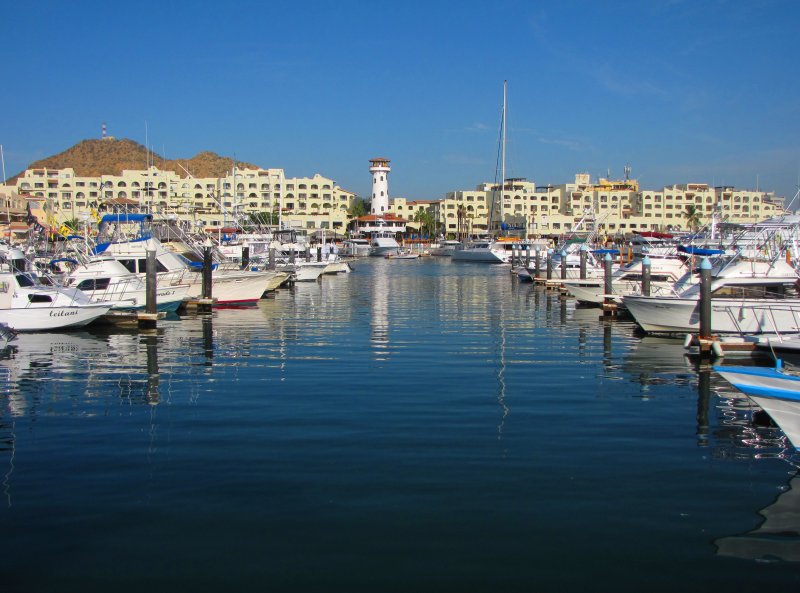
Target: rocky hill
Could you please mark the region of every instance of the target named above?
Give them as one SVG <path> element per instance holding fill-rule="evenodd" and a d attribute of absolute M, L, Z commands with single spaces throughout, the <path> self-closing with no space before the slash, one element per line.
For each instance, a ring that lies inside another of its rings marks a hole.
<path fill-rule="evenodd" d="M 58 154 L 42 159 L 30 164 L 26 169 L 39 168 L 61 169 L 69 167 L 73 168 L 78 176 L 120 175 L 123 169 L 145 169 L 148 161 L 148 151 L 143 145 L 128 139 L 105 138 L 85 140 Z M 232 158 L 220 156 L 213 152 L 204 151 L 188 159 L 165 160 L 162 156 L 151 152 L 149 156 L 150 162 L 162 170 L 172 170 L 184 178 L 189 170 L 194 177 L 220 177 L 231 171 L 233 162 Z M 237 161 L 238 168 L 257 168 L 257 165 Z M 21 172 L 8 180 L 8 184 L 14 184 Z"/>

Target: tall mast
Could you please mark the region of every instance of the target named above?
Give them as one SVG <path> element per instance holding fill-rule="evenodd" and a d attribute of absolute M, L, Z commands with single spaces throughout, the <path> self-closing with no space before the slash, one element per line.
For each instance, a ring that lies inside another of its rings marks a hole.
<path fill-rule="evenodd" d="M 233 161 L 233 168 L 232 172 L 233 176 L 233 197 L 232 201 L 233 207 L 233 223 L 236 227 L 237 215 L 237 190 L 236 183 L 237 179 L 236 170 L 236 158 L 234 152 Z"/>
<path fill-rule="evenodd" d="M 505 178 L 505 161 L 506 139 L 506 117 L 507 81 L 504 79 L 503 94 L 502 123 L 501 169 L 501 192 L 500 215 L 500 223 L 502 224 L 504 220 L 504 200 Z"/>

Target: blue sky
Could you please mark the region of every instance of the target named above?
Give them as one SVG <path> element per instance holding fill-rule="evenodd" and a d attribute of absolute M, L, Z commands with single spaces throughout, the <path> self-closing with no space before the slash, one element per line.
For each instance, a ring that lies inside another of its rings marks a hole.
<path fill-rule="evenodd" d="M 294 1 L 232 2 L 10 2 L 2 9 L 4 90 L 0 95 L 0 136 L 8 177 L 35 160 L 62 151 L 83 139 L 99 137 L 103 121 L 111 135 L 146 143 L 169 158 L 187 158 L 205 149 L 263 166 L 284 168 L 288 176 L 323 175 L 366 197 L 370 190 L 369 159 L 376 156 L 391 158 L 390 193 L 412 199 L 438 199 L 449 190 L 466 189 L 494 179 L 504 79 L 508 81 L 507 175 L 555 185 L 573 180 L 576 171 L 621 178 L 626 163 L 644 187 L 657 188 L 669 183 L 702 182 L 773 191 L 792 198 L 800 177 L 800 43 L 800 3 L 795 0 L 708 1 L 698 0 L 520 2 L 516 1 L 404 2 Z"/>

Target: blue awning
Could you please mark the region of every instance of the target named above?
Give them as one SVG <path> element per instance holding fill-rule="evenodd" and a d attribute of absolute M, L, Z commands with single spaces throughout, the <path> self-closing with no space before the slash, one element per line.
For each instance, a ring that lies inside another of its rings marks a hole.
<path fill-rule="evenodd" d="M 137 222 L 152 221 L 152 214 L 132 213 L 120 213 L 116 214 L 106 214 L 101 219 L 101 224 L 105 223 L 132 222 Z"/>
<path fill-rule="evenodd" d="M 725 253 L 724 250 L 715 249 L 703 248 L 692 246 L 687 246 L 681 245 L 676 249 L 680 252 L 700 256 L 705 256 L 720 255 Z"/>

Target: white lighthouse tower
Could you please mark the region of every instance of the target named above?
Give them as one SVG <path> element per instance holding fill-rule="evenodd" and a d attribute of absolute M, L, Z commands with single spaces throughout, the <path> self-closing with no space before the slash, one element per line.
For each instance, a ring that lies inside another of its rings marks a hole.
<path fill-rule="evenodd" d="M 370 159 L 370 171 L 373 177 L 373 185 L 370 214 L 381 216 L 385 215 L 389 209 L 388 174 L 391 169 L 389 165 L 390 160 L 383 158 Z"/>

